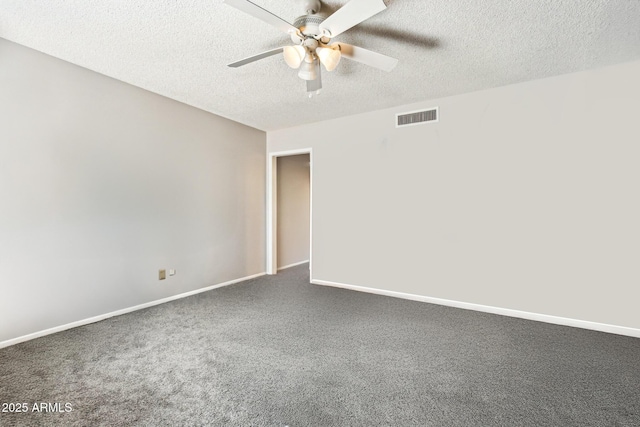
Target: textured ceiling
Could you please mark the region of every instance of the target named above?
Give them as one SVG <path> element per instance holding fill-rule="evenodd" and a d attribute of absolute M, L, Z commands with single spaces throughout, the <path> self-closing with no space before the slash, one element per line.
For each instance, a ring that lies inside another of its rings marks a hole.
<path fill-rule="evenodd" d="M 143 1 L 117 0 L 1 0 L 0 5 L 0 37 L 7 39 L 159 94 L 263 130 L 270 130 L 430 99 L 640 59 L 640 0 L 390 0 L 386 10 L 334 39 L 367 48 L 399 59 L 399 65 L 389 74 L 345 59 L 333 73 L 323 72 L 323 93 L 308 100 L 305 85 L 278 55 L 235 69 L 226 67 L 227 63 L 289 43 L 288 35 L 217 0 L 165 0 Z M 296 0 L 252 0 L 257 4 L 291 22 L 304 11 Z M 321 13 L 327 14 L 338 9 L 347 0 L 325 0 Z"/>

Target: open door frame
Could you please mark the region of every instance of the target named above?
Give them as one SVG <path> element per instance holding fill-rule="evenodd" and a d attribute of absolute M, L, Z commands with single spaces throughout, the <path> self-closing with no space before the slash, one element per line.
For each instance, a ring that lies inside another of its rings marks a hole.
<path fill-rule="evenodd" d="M 268 153 L 267 158 L 267 221 L 266 228 L 267 232 L 266 239 L 266 270 L 267 274 L 272 275 L 277 274 L 277 206 L 277 158 L 302 154 L 309 154 L 310 164 L 310 207 L 309 230 L 310 236 L 309 261 L 310 277 L 313 277 L 312 272 L 313 258 L 312 254 L 313 228 L 312 218 L 313 212 L 313 159 L 312 148 L 307 148 L 293 150 Z"/>

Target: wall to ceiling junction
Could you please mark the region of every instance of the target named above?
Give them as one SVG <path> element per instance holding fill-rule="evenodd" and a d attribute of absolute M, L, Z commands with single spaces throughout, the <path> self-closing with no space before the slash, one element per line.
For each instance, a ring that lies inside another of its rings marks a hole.
<path fill-rule="evenodd" d="M 268 152 L 274 152 L 311 147 L 314 153 L 313 188 L 313 278 L 315 282 L 447 301 L 576 320 L 633 329 L 637 335 L 640 331 L 640 319 L 635 294 L 640 283 L 640 197 L 640 129 L 637 114 L 640 109 L 640 61 L 424 102 L 267 133 Z M 440 122 L 396 129 L 395 114 L 439 106 Z"/>
<path fill-rule="evenodd" d="M 191 291 L 265 272 L 265 133 L 132 86 L 10 42 L 0 39 L 0 310 L 0 344 L 46 330 Z M 176 274 L 159 281 L 159 269 L 176 269 Z"/>

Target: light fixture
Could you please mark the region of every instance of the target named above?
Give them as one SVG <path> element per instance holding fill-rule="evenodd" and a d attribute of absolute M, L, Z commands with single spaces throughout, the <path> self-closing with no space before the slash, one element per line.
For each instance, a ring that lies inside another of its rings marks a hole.
<path fill-rule="evenodd" d="M 300 68 L 298 75 L 301 79 L 306 80 L 315 80 L 317 77 L 316 69 L 315 65 L 314 60 L 310 55 L 306 55 L 305 59 Z"/>
<path fill-rule="evenodd" d="M 289 67 L 296 69 L 298 68 L 305 57 L 306 51 L 304 47 L 298 45 L 296 46 L 285 46 L 283 49 L 283 53 L 285 61 Z"/>
<path fill-rule="evenodd" d="M 334 70 L 340 61 L 341 57 L 341 54 L 339 50 L 330 48 L 322 47 L 317 47 L 316 51 L 321 63 L 325 66 L 326 70 L 330 72 Z"/>

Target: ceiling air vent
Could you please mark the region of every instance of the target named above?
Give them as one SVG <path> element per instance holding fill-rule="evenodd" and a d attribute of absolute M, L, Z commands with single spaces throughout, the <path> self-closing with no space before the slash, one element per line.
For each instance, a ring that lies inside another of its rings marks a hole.
<path fill-rule="evenodd" d="M 415 125 L 428 123 L 433 122 L 438 122 L 438 107 L 437 107 L 426 110 L 418 111 L 406 113 L 396 114 L 396 127 L 402 127 Z"/>

